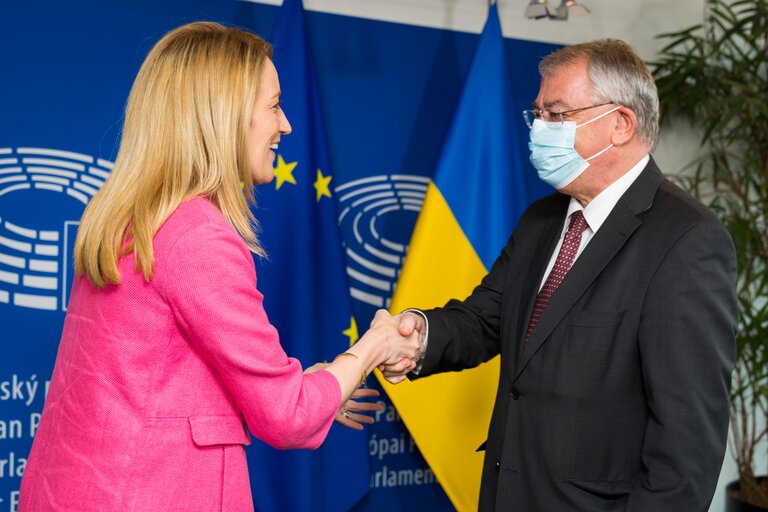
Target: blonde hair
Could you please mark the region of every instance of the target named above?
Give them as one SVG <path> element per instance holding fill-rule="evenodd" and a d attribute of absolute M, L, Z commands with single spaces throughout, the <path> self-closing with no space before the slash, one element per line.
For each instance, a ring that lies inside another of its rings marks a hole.
<path fill-rule="evenodd" d="M 127 103 L 120 147 L 111 176 L 85 209 L 75 246 L 75 270 L 80 275 L 85 274 L 98 287 L 121 282 L 117 263 L 122 255 L 134 252 L 136 269 L 150 282 L 153 272 L 154 255 L 152 239 L 163 223 L 180 204 L 193 197 L 202 196 L 212 200 L 254 254 L 265 255 L 255 234 L 257 225 L 249 206 L 255 203 L 247 153 L 247 134 L 263 61 L 272 56 L 272 49 L 262 38 L 244 31 L 209 22 L 198 22 L 182 26 L 168 33 L 152 48 L 135 79 Z"/>

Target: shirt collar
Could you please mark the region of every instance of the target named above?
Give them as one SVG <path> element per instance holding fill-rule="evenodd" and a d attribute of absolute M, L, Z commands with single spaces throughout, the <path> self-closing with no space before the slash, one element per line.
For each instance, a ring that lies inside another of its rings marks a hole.
<path fill-rule="evenodd" d="M 567 213 L 567 219 L 576 211 L 581 210 L 588 225 L 592 233 L 596 233 L 605 221 L 621 197 L 634 182 L 646 166 L 650 159 L 650 155 L 645 155 L 641 160 L 622 176 L 610 185 L 599 194 L 584 208 L 576 198 L 571 197 Z"/>

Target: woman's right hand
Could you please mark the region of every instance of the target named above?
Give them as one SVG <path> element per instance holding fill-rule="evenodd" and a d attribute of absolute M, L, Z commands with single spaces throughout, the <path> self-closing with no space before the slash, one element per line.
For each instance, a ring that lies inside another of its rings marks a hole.
<path fill-rule="evenodd" d="M 423 329 L 414 329 L 407 335 L 402 334 L 408 330 L 399 328 L 400 319 L 392 316 L 384 310 L 378 310 L 369 330 L 354 345 L 338 356 L 330 363 L 322 368 L 335 376 L 339 383 L 342 393 L 342 404 L 346 402 L 357 388 L 363 385 L 367 377 L 373 369 L 379 366 L 394 365 L 399 362 L 413 369 L 420 358 L 423 351 Z"/>
<path fill-rule="evenodd" d="M 392 317 L 386 310 L 381 309 L 377 311 L 369 329 L 360 341 L 376 343 L 382 350 L 381 360 L 376 365 L 392 365 L 406 359 L 411 361 L 414 366 L 421 356 L 423 351 L 424 329 L 415 328 L 418 318 L 410 329 L 402 327 L 406 320 L 402 315 L 417 316 L 412 313 L 406 313 Z M 410 317 L 406 321 L 411 322 Z"/>

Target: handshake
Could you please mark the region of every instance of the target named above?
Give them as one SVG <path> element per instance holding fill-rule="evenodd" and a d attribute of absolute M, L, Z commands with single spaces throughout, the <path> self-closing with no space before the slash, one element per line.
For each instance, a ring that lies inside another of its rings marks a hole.
<path fill-rule="evenodd" d="M 381 362 L 376 365 L 387 381 L 393 384 L 400 383 L 406 378 L 406 374 L 418 366 L 425 347 L 426 327 L 426 322 L 424 318 L 419 312 L 408 311 L 392 317 L 386 310 L 378 310 L 369 328 L 358 343 L 375 343 L 382 351 Z"/>
<path fill-rule="evenodd" d="M 378 310 L 368 330 L 350 349 L 336 357 L 332 363 L 322 362 L 305 369 L 305 375 L 322 369 L 332 373 L 338 380 L 342 389 L 342 404 L 336 416 L 335 420 L 345 426 L 358 430 L 362 429 L 364 424 L 371 424 L 375 420 L 364 413 L 383 410 L 383 402 L 374 403 L 360 400 L 378 397 L 380 393 L 374 389 L 362 387 L 368 374 L 375 368 L 379 369 L 388 382 L 396 384 L 406 379 L 407 373 L 417 368 L 425 348 L 426 330 L 427 326 L 425 318 L 418 312 L 408 311 L 392 317 L 386 310 Z"/>

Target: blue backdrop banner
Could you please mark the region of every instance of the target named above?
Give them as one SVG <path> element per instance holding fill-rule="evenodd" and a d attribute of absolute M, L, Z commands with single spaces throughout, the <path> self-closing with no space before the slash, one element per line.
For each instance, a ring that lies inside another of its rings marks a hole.
<path fill-rule="evenodd" d="M 478 35 L 301 10 L 300 2 L 292 0 L 282 7 L 237 0 L 185 0 L 113 2 L 66 2 L 43 0 L 32 2 L 6 2 L 0 8 L 4 28 L 0 33 L 0 311 L 0 512 L 15 512 L 20 480 L 39 419 L 60 336 L 72 274 L 72 246 L 84 205 L 108 176 L 118 143 L 124 103 L 139 66 L 154 43 L 170 29 L 191 21 L 208 20 L 243 26 L 274 42 L 286 111 L 295 131 L 280 142 L 275 181 L 256 190 L 263 238 L 270 260 L 257 262 L 258 277 L 270 318 L 277 326 L 287 353 L 308 365 L 341 352 L 355 336 L 352 315 L 362 332 L 377 308 L 388 305 L 422 200 L 426 181 L 432 175 L 479 39 Z M 447 510 L 451 506 L 386 397 L 381 398 L 386 410 L 376 416 L 378 422 L 360 434 L 334 424 L 326 446 L 319 451 L 277 454 L 266 446 L 255 446 L 249 452 L 255 504 L 260 509 L 327 510 Z M 538 85 L 536 64 L 553 46 L 505 38 L 511 81 L 509 96 L 514 112 L 528 108 Z M 523 162 L 526 197 L 538 197 L 547 191 L 527 162 Z M 510 143 L 526 148 L 527 130 L 521 130 Z"/>

